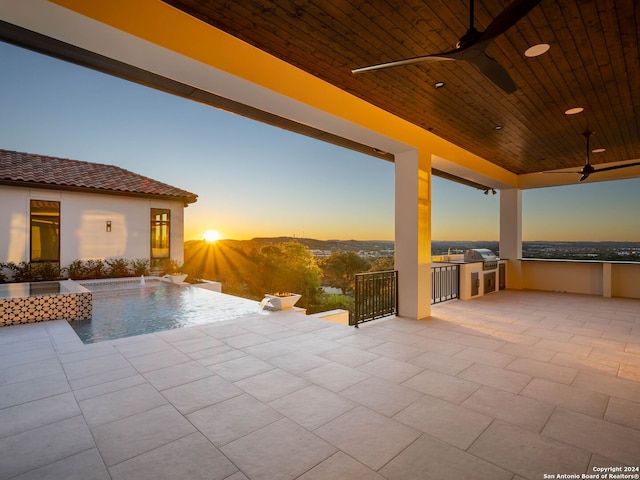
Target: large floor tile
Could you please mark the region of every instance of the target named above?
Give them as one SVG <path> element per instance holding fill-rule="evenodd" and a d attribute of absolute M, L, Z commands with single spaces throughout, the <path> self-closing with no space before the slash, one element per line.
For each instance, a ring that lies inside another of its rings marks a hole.
<path fill-rule="evenodd" d="M 516 359 L 515 356 L 495 351 L 472 347 L 468 347 L 455 355 L 456 358 L 465 359 L 474 362 L 482 363 L 497 367 L 504 367 L 508 365 Z"/>
<path fill-rule="evenodd" d="M 335 392 L 338 392 L 367 379 L 369 375 L 363 372 L 335 363 L 328 363 L 328 364 L 303 372 L 300 376 L 311 382 Z"/>
<path fill-rule="evenodd" d="M 401 383 L 425 370 L 421 367 L 386 357 L 380 357 L 380 358 L 364 364 L 358 367 L 359 370 L 394 383 Z"/>
<path fill-rule="evenodd" d="M 112 480 L 107 470 L 97 449 L 93 448 L 49 464 L 13 478 L 11 480 Z"/>
<path fill-rule="evenodd" d="M 550 404 L 518 395 L 502 390 L 495 389 L 491 387 L 484 386 L 475 392 L 462 403 L 463 406 L 490 416 L 522 427 L 537 432 L 541 431 L 554 410 L 554 406 Z"/>
<path fill-rule="evenodd" d="M 169 338 L 165 338 L 172 346 L 183 353 L 188 354 L 209 349 L 218 346 L 226 345 L 223 342 L 203 334 L 201 334 L 193 338 L 188 338 L 177 341 L 173 341 Z M 183 329 L 186 330 L 194 330 L 192 329 Z"/>
<path fill-rule="evenodd" d="M 608 421 L 640 430 L 640 403 L 630 401 L 616 397 L 611 397 L 607 406 L 604 419 Z"/>
<path fill-rule="evenodd" d="M 339 347 L 328 351 L 321 354 L 321 356 L 328 359 L 349 367 L 355 367 L 379 358 L 379 356 L 372 352 L 347 346 L 339 346 Z"/>
<path fill-rule="evenodd" d="M 250 355 L 263 360 L 268 360 L 272 358 L 290 353 L 295 352 L 296 348 L 279 341 L 269 341 L 271 342 L 262 343 L 244 348 L 243 350 Z"/>
<path fill-rule="evenodd" d="M 36 428 L 58 422 L 62 420 L 80 415 L 81 413 L 72 393 L 63 393 L 31 402 L 3 409 L 0 409 L 0 438 L 6 437 L 27 431 Z"/>
<path fill-rule="evenodd" d="M 194 433 L 187 436 L 161 446 L 155 449 L 118 464 L 109 469 L 112 480 L 174 480 L 178 479 L 193 480 L 224 480 L 239 470 L 229 460 L 200 433 Z"/>
<path fill-rule="evenodd" d="M 420 436 L 419 431 L 364 407 L 357 407 L 316 430 L 316 434 L 375 471 L 379 469 Z"/>
<path fill-rule="evenodd" d="M 589 372 L 579 372 L 573 384 L 574 386 L 622 398 L 640 403 L 640 382 L 626 379 L 607 376 Z"/>
<path fill-rule="evenodd" d="M 407 362 L 433 371 L 434 371 L 454 376 L 474 363 L 472 361 L 436 352 L 428 351 L 427 352 L 412 358 Z"/>
<path fill-rule="evenodd" d="M 578 369 L 570 367 L 561 366 L 526 358 L 518 358 L 507 366 L 507 369 L 513 371 L 532 376 L 536 378 L 543 378 L 558 383 L 571 384 L 577 375 Z"/>
<path fill-rule="evenodd" d="M 522 396 L 539 400 L 549 404 L 558 406 L 566 409 L 596 417 L 602 417 L 610 397 L 602 393 L 587 390 L 573 386 L 566 385 L 542 379 L 533 379 L 520 393 Z"/>
<path fill-rule="evenodd" d="M 222 446 L 276 421 L 283 417 L 280 413 L 252 397 L 244 394 L 187 415 L 188 420 L 216 446 Z"/>
<path fill-rule="evenodd" d="M 311 385 L 307 387 L 275 400 L 269 403 L 270 406 L 282 414 L 309 430 L 313 430 L 323 425 L 348 411 L 358 405 L 344 397 L 344 391 L 342 396 L 315 385 Z"/>
<path fill-rule="evenodd" d="M 4 385 L 36 379 L 52 375 L 63 373 L 62 367 L 59 360 L 45 359 L 36 362 L 9 367 L 3 366 L 0 370 L 0 385 Z"/>
<path fill-rule="evenodd" d="M 221 448 L 222 452 L 228 457 L 252 480 L 290 480 L 294 479 L 325 460 L 338 451 L 335 447 L 288 419 L 284 418 L 239 439 Z"/>
<path fill-rule="evenodd" d="M 369 352 L 398 360 L 405 361 L 422 354 L 425 350 L 416 347 L 393 342 L 387 342 L 372 348 L 368 349 Z"/>
<path fill-rule="evenodd" d="M 167 400 L 151 386 L 148 384 L 142 384 L 78 402 L 78 403 L 89 426 L 96 426 L 127 417 L 166 404 Z"/>
<path fill-rule="evenodd" d="M 425 371 L 413 377 L 401 385 L 405 386 L 430 395 L 439 398 L 458 404 L 465 400 L 469 396 L 478 389 L 481 385 L 477 383 L 441 373 L 425 370 Z"/>
<path fill-rule="evenodd" d="M 175 349 L 171 349 L 163 351 L 147 354 L 129 358 L 129 361 L 133 367 L 137 369 L 139 372 L 144 373 L 188 362 L 192 359 Z"/>
<path fill-rule="evenodd" d="M 570 411 L 558 409 L 552 416 L 543 431 L 543 435 L 557 439 L 564 442 L 621 462 L 631 465 L 640 465 L 640 431 L 638 430 Z"/>
<path fill-rule="evenodd" d="M 220 363 L 217 363 L 208 367 L 211 371 L 231 382 L 233 382 L 273 369 L 273 365 L 252 356 L 244 356 Z"/>
<path fill-rule="evenodd" d="M 555 473 L 572 474 L 580 474 L 585 473 L 590 459 L 590 452 L 515 426 L 495 420 L 489 427 L 467 451 L 496 465 L 532 480 L 544 478 L 544 474 Z"/>
<path fill-rule="evenodd" d="M 486 365 L 476 363 L 458 374 L 457 377 L 495 388 L 505 390 L 514 393 L 518 393 L 530 382 L 532 377 L 528 375 Z"/>
<path fill-rule="evenodd" d="M 464 407 L 429 396 L 425 396 L 413 403 L 392 418 L 405 424 L 464 450 L 470 446 L 473 442 L 487 427 L 493 420 L 493 418 Z"/>
<path fill-rule="evenodd" d="M 69 392 L 71 389 L 65 375 L 60 373 L 45 377 L 0 386 L 0 408 L 4 408 L 45 398 L 54 395 Z"/>
<path fill-rule="evenodd" d="M 275 369 L 235 382 L 234 385 L 240 388 L 254 397 L 263 402 L 268 402 L 303 388 L 309 384 L 309 382 L 284 370 L 278 369 Z"/>
<path fill-rule="evenodd" d="M 321 356 L 299 351 L 295 351 L 290 353 L 277 356 L 269 359 L 269 362 L 277 367 L 295 374 L 299 374 L 305 371 L 314 369 L 330 362 Z"/>
<path fill-rule="evenodd" d="M 229 382 L 216 375 L 213 375 L 208 377 L 162 391 L 162 394 L 170 403 L 182 413 L 187 414 L 218 403 L 231 398 L 241 395 L 243 391 Z"/>
<path fill-rule="evenodd" d="M 407 448 L 381 469 L 380 473 L 390 480 L 431 480 L 454 479 L 494 480 L 512 480 L 512 473 L 493 464 L 425 434 Z"/>
<path fill-rule="evenodd" d="M 92 428 L 92 432 L 97 446 L 105 463 L 109 467 L 159 447 L 195 432 L 194 426 L 190 423 L 170 405 L 164 405 L 123 419 Z"/>
<path fill-rule="evenodd" d="M 382 476 L 350 457 L 346 455 L 342 452 L 338 452 L 300 477 L 299 480 L 326 480 L 330 479 L 361 480 L 385 480 Z"/>
<path fill-rule="evenodd" d="M 82 416 L 75 417 L 20 433 L 0 440 L 0 478 L 10 478 L 18 474 L 38 468 L 95 447 L 95 443 L 87 426 Z"/>
<path fill-rule="evenodd" d="M 164 390 L 173 387 L 191 382 L 209 376 L 214 375 L 212 371 L 204 366 L 194 361 L 175 365 L 145 373 L 144 376 L 157 390 Z"/>
<path fill-rule="evenodd" d="M 141 375 L 135 372 L 134 375 L 128 376 L 108 382 L 101 383 L 83 388 L 73 390 L 73 394 L 78 402 L 107 394 L 139 385 L 146 384 L 147 380 Z"/>
<path fill-rule="evenodd" d="M 71 381 L 82 378 L 125 368 L 131 367 L 130 363 L 119 353 L 96 357 L 88 359 L 67 363 L 63 365 L 67 378 Z"/>
<path fill-rule="evenodd" d="M 424 395 L 420 392 L 376 377 L 372 377 L 342 391 L 341 395 L 350 399 L 354 402 L 367 407 L 389 417 L 394 415 Z"/>

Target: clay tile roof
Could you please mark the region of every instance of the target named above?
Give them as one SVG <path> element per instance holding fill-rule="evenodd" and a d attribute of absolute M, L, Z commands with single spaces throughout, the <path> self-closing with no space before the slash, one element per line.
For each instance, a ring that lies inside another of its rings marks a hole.
<path fill-rule="evenodd" d="M 189 192 L 115 166 L 6 150 L 0 149 L 0 184 L 18 185 L 23 183 L 33 186 L 90 191 L 98 193 L 119 193 L 126 195 L 160 197 L 183 200 L 185 204 L 194 203 L 197 199 L 197 195 Z"/>

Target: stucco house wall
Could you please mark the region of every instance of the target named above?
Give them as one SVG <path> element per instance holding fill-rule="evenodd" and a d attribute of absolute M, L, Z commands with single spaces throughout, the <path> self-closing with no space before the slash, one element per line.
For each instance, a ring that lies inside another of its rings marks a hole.
<path fill-rule="evenodd" d="M 182 263 L 184 256 L 184 205 L 178 201 L 63 191 L 47 189 L 25 188 L 0 185 L 0 262 L 28 262 L 30 253 L 29 223 L 30 215 L 30 200 L 50 200 L 60 202 L 60 266 L 66 266 L 75 260 L 123 258 L 128 259 L 150 259 L 150 208 L 170 209 L 171 213 L 170 255 L 173 260 Z M 107 221 L 111 222 L 111 232 L 107 231 Z"/>

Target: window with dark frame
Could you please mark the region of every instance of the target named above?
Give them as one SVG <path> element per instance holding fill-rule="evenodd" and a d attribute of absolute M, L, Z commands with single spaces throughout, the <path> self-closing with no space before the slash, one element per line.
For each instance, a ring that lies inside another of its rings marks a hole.
<path fill-rule="evenodd" d="M 150 229 L 151 245 L 151 270 L 162 269 L 163 265 L 169 261 L 170 257 L 170 209 L 159 209 L 151 208 L 151 225 Z"/>
<path fill-rule="evenodd" d="M 30 200 L 30 262 L 60 262 L 60 202 L 45 200 Z"/>

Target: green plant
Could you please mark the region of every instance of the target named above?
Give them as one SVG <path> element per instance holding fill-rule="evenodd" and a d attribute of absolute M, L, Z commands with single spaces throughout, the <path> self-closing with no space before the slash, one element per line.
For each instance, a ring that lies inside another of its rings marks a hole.
<path fill-rule="evenodd" d="M 137 259 L 131 261 L 131 266 L 133 270 L 134 275 L 137 276 L 145 275 L 149 275 L 149 271 L 150 265 L 148 259 Z"/>
<path fill-rule="evenodd" d="M 0 283 L 6 283 L 8 280 L 8 278 L 5 272 L 6 265 L 4 263 L 0 263 Z"/>
<path fill-rule="evenodd" d="M 85 262 L 86 273 L 87 277 L 86 278 L 94 279 L 107 278 L 107 269 L 104 261 L 100 259 L 90 259 Z"/>
<path fill-rule="evenodd" d="M 167 259 L 169 260 L 164 261 L 162 267 L 162 273 L 165 274 L 177 274 L 182 272 L 183 265 L 178 262 L 172 259 Z"/>
<path fill-rule="evenodd" d="M 117 259 L 106 260 L 107 265 L 109 266 L 108 270 L 109 276 L 114 278 L 121 277 L 125 277 L 130 276 L 129 261 L 119 258 Z"/>
<path fill-rule="evenodd" d="M 68 275 L 70 279 L 82 279 L 86 278 L 86 268 L 81 260 L 74 260 L 67 268 Z"/>
<path fill-rule="evenodd" d="M 44 281 L 56 280 L 62 277 L 66 269 L 60 267 L 60 264 L 57 262 L 41 262 L 37 263 L 31 263 L 31 279 L 34 280 L 46 280 Z"/>
<path fill-rule="evenodd" d="M 30 282 L 33 278 L 31 271 L 31 265 L 24 261 L 23 261 L 18 264 L 14 262 L 10 262 L 4 265 L 12 272 L 12 280 L 15 282 Z"/>

